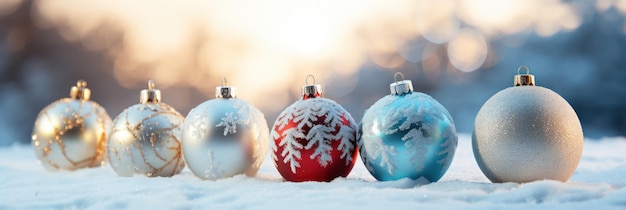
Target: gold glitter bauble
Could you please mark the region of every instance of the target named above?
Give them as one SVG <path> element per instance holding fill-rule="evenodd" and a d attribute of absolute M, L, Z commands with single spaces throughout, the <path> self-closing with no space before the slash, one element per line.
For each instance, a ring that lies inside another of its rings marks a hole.
<path fill-rule="evenodd" d="M 56 170 L 60 169 L 69 170 L 74 170 L 79 168 L 100 166 L 104 162 L 106 137 L 106 132 L 110 126 L 111 120 L 105 109 L 101 107 L 93 101 L 89 101 L 90 91 L 86 87 L 86 82 L 80 80 L 76 86 L 72 87 L 71 92 L 71 98 L 63 98 L 49 105 L 42 110 L 37 117 L 34 127 L 32 137 L 32 144 L 35 154 L 43 166 L 49 170 Z"/>
<path fill-rule="evenodd" d="M 109 136 L 107 144 L 109 159 L 112 167 L 117 174 L 121 176 L 132 176 L 135 174 L 144 174 L 148 176 L 172 176 L 179 173 L 185 166 L 182 156 L 180 139 L 183 116 L 170 106 L 160 102 L 160 90 L 153 89 L 154 85 L 150 80 L 149 89 L 141 91 L 140 103 L 129 107 L 116 117 L 113 123 L 113 128 Z"/>

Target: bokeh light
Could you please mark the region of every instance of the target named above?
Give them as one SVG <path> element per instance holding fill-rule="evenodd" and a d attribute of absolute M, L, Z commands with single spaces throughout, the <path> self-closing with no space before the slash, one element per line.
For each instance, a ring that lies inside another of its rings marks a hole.
<path fill-rule="evenodd" d="M 460 70 L 464 72 L 469 72 L 473 71 L 477 69 L 483 64 L 485 60 L 487 55 L 488 47 L 486 41 L 482 35 L 473 30 L 465 29 L 460 32 L 448 45 L 448 55 L 450 59 L 450 63 L 455 67 Z"/>
<path fill-rule="evenodd" d="M 313 74 L 319 83 L 332 90 L 325 93 L 329 96 L 360 106 L 377 98 L 372 96 L 361 101 L 350 99 L 353 94 L 367 92 L 363 85 L 385 85 L 366 71 L 379 71 L 391 74 L 399 70 L 414 80 L 417 87 L 429 91 L 438 90 L 445 84 L 470 80 L 476 75 L 506 59 L 512 59 L 501 48 L 526 46 L 529 39 L 557 37 L 559 33 L 577 30 L 590 10 L 605 11 L 608 19 L 611 12 L 626 13 L 626 0 L 598 0 L 594 2 L 550 0 L 354 0 L 337 1 L 325 0 L 267 0 L 263 1 L 243 0 L 184 0 L 178 1 L 156 0 L 95 0 L 91 1 L 69 0 L 0 0 L 0 18 L 10 16 L 24 7 L 32 7 L 24 18 L 35 26 L 17 27 L 8 17 L 5 41 L 0 43 L 0 56 L 31 50 L 45 52 L 43 57 L 65 51 L 57 49 L 76 44 L 84 50 L 77 53 L 94 53 L 112 63 L 95 64 L 125 90 L 143 88 L 147 80 L 152 79 L 162 89 L 177 90 L 172 106 L 190 109 L 201 93 L 205 99 L 214 98 L 214 87 L 223 77 L 227 77 L 230 84 L 238 87 L 240 97 L 251 102 L 271 118 L 298 97 L 306 75 Z M 41 31 L 58 33 L 66 45 L 42 46 L 28 42 Z M 27 62 L 29 66 L 44 66 L 27 72 L 45 72 L 33 77 L 54 79 L 55 73 L 45 71 L 47 62 Z M 55 62 L 65 62 L 61 57 L 76 55 L 55 55 Z M 622 20 L 619 31 L 626 32 L 626 22 Z"/>
<path fill-rule="evenodd" d="M 225 1 L 190 1 L 174 2 L 162 0 L 110 1 L 47 0 L 36 2 L 36 18 L 42 27 L 59 27 L 66 39 L 79 41 L 90 50 L 108 51 L 116 61 L 112 73 L 120 84 L 126 87 L 132 87 L 148 79 L 153 79 L 163 87 L 178 86 L 192 86 L 209 95 L 213 94 L 211 88 L 205 87 L 207 80 L 226 76 L 243 90 L 254 89 L 255 93 L 241 95 L 254 102 L 262 100 L 258 96 L 281 90 L 299 89 L 300 82 L 284 82 L 311 73 L 324 80 L 334 71 L 342 75 L 353 75 L 369 58 L 375 64 L 387 69 L 396 69 L 406 64 L 408 53 L 400 48 L 417 36 L 431 43 L 427 50 L 433 51 L 432 45 L 447 44 L 447 55 L 418 52 L 409 62 L 419 62 L 429 78 L 435 79 L 446 62 L 461 71 L 468 72 L 480 68 L 488 52 L 489 37 L 533 29 L 539 34 L 548 36 L 562 29 L 572 30 L 580 23 L 573 8 L 559 1 L 482 0 L 476 1 L 444 0 L 440 1 L 420 0 L 379 1 L 375 0 L 337 2 L 328 0 L 296 2 L 285 0 L 270 0 L 261 2 L 244 0 Z M 115 43 L 97 30 L 105 24 L 121 29 L 122 43 Z M 291 94 L 296 95 L 298 91 L 293 91 L 277 101 L 283 102 Z"/>

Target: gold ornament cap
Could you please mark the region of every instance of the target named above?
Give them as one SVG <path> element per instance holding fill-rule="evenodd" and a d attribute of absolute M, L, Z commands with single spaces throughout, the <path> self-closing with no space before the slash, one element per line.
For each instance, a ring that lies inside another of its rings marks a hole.
<path fill-rule="evenodd" d="M 322 86 L 318 84 L 315 84 L 315 79 L 313 75 L 307 75 L 305 82 L 306 85 L 302 87 L 302 99 L 315 98 L 320 98 L 324 95 L 323 94 Z M 312 80 L 312 84 L 310 86 L 309 82 L 309 78 L 313 79 Z"/>
<path fill-rule="evenodd" d="M 155 84 L 154 83 L 152 80 L 149 80 L 148 83 L 148 89 L 143 89 L 140 93 L 140 103 L 157 103 L 161 101 L 161 94 L 160 90 L 156 89 L 154 89 Z"/>
<path fill-rule="evenodd" d="M 535 80 L 534 75 L 529 74 L 529 69 L 526 65 L 522 65 L 518 67 L 518 75 L 515 75 L 514 80 L 514 86 L 535 86 Z M 525 74 L 522 74 L 521 72 L 523 68 L 526 71 Z"/>
<path fill-rule="evenodd" d="M 400 72 L 398 72 L 394 74 L 394 78 L 395 82 L 390 84 L 390 87 L 391 95 L 402 95 L 407 94 L 413 92 L 412 80 L 405 80 L 405 79 L 404 75 Z M 400 78 L 397 77 L 400 76 Z"/>
<path fill-rule="evenodd" d="M 216 98 L 237 98 L 237 88 L 232 86 L 227 86 L 227 82 L 226 77 L 223 77 L 222 80 L 222 86 L 217 86 L 215 89 L 215 94 Z"/>
<path fill-rule="evenodd" d="M 70 92 L 70 98 L 80 100 L 89 100 L 90 98 L 90 93 L 91 95 L 90 89 L 87 88 L 87 82 L 83 80 L 78 80 L 76 84 L 76 86 L 72 86 Z"/>

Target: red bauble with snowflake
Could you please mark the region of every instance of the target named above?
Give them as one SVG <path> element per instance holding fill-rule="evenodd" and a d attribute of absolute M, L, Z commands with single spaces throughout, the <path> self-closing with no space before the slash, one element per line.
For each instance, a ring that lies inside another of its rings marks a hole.
<path fill-rule="evenodd" d="M 277 169 L 285 180 L 297 182 L 308 181 L 330 181 L 338 177 L 344 177 L 348 175 L 354 166 L 357 157 L 356 142 L 356 128 L 354 120 L 346 110 L 334 101 L 322 97 L 322 90 L 320 85 L 308 85 L 303 87 L 303 97 L 287 108 L 281 113 L 272 127 L 271 138 L 274 140 L 272 146 L 273 151 L 272 155 Z"/>

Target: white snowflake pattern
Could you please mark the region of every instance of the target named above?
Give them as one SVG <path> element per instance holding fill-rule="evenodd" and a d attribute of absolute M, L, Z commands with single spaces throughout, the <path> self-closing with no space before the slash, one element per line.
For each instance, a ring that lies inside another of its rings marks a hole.
<path fill-rule="evenodd" d="M 208 166 L 204 171 L 204 177 L 211 180 L 215 180 L 220 178 L 225 172 L 224 170 L 223 172 L 223 167 L 220 167 L 221 163 L 221 161 L 215 159 L 214 155 L 212 150 L 208 150 L 206 160 Z"/>
<path fill-rule="evenodd" d="M 421 171 L 424 166 L 425 158 L 424 154 L 428 152 L 427 148 L 423 145 L 427 145 L 431 140 L 428 135 L 427 130 L 429 130 L 426 125 L 422 122 L 418 122 L 416 128 L 412 129 L 400 139 L 405 142 L 404 146 L 409 149 L 406 151 L 410 154 L 410 159 L 409 163 L 415 167 L 417 171 Z"/>
<path fill-rule="evenodd" d="M 229 99 L 230 100 L 234 100 L 233 108 L 237 110 L 237 113 L 231 112 L 226 112 L 219 123 L 214 127 L 224 127 L 223 135 L 226 136 L 229 134 L 233 134 L 237 133 L 237 124 L 244 126 L 249 127 L 252 122 L 257 119 L 259 114 L 255 111 L 251 111 L 252 106 L 248 104 L 244 101 L 239 99 Z"/>
<path fill-rule="evenodd" d="M 315 144 L 317 147 L 314 152 L 314 153 L 310 155 L 310 158 L 313 159 L 319 156 L 319 163 L 325 167 L 328 163 L 332 161 L 332 158 L 330 154 L 332 150 L 330 144 L 332 140 L 327 135 L 335 130 L 334 127 L 328 127 L 324 125 L 319 125 L 319 124 L 312 127 L 307 134 L 306 139 L 308 139 L 308 144 L 303 148 L 307 149 L 311 149 Z"/>
<path fill-rule="evenodd" d="M 240 121 L 238 115 L 232 112 L 227 112 L 221 119 L 220 123 L 217 124 L 216 127 L 224 127 L 223 135 L 226 136 L 229 134 L 233 134 L 237 133 L 237 124 L 241 124 L 245 123 L 241 120 Z"/>
<path fill-rule="evenodd" d="M 240 123 L 244 125 L 249 128 L 251 126 L 256 125 L 257 128 L 260 129 L 255 139 L 257 140 L 253 159 L 256 160 L 251 167 L 255 168 L 259 168 L 263 162 L 268 146 L 268 130 L 264 115 L 257 109 L 250 104 L 243 100 L 237 99 L 233 99 L 236 100 L 233 106 L 236 109 L 238 109 L 237 113 L 241 116 L 248 116 L 240 120 Z"/>
<path fill-rule="evenodd" d="M 388 146 L 383 144 L 382 138 L 378 137 L 372 137 L 370 145 L 373 151 L 372 154 L 372 159 L 376 159 L 381 156 L 381 160 L 379 164 L 380 167 L 386 167 L 389 174 L 393 176 L 394 175 L 394 171 L 397 167 L 393 161 L 391 156 L 395 156 L 397 153 L 393 146 Z M 363 162 L 369 171 L 375 172 L 371 166 L 372 162 L 367 160 Z M 363 141 L 359 141 L 360 146 L 362 149 Z"/>
<path fill-rule="evenodd" d="M 375 113 L 371 115 L 366 114 L 363 119 L 364 127 L 373 127 L 372 123 L 380 123 L 380 129 L 383 134 L 387 135 L 391 135 L 401 131 L 403 132 L 408 131 L 401 139 L 408 150 L 410 154 L 410 163 L 415 166 L 417 171 L 421 171 L 424 166 L 424 161 L 427 150 L 426 145 L 432 140 L 430 132 L 434 129 L 434 125 L 429 124 L 424 118 L 426 116 L 451 119 L 443 107 L 431 103 L 433 99 L 429 96 L 421 93 L 414 93 L 403 96 L 412 103 L 404 103 L 385 114 L 382 118 L 374 115 L 382 112 L 382 109 L 386 107 L 398 99 L 394 96 L 387 96 L 379 100 L 376 106 L 371 108 L 368 112 Z M 386 167 L 388 172 L 392 175 L 396 167 L 393 161 L 390 157 L 396 155 L 396 151 L 393 147 L 384 145 L 381 138 L 375 135 L 367 136 L 371 143 L 367 149 L 373 149 L 371 159 L 364 158 L 365 166 L 371 166 L 373 159 L 381 158 L 380 167 Z M 453 156 L 456 145 L 456 135 L 454 135 L 454 127 L 444 130 L 443 138 L 445 139 L 441 145 L 443 150 L 437 154 L 445 156 L 436 162 L 441 163 L 448 162 Z M 434 106 L 425 106 L 422 104 L 430 104 Z M 421 114 L 408 113 L 406 112 L 416 112 Z M 446 116 L 440 116 L 443 111 Z M 365 144 L 360 141 L 359 145 Z"/>
<path fill-rule="evenodd" d="M 256 112 L 252 110 L 254 109 L 251 105 L 244 101 L 239 99 L 232 99 L 230 100 L 234 100 L 233 108 L 237 110 L 238 110 L 237 113 L 239 117 L 240 118 L 239 123 L 243 125 L 249 126 L 251 122 L 252 122 L 259 117 L 258 116 L 259 112 Z M 243 116 L 247 116 L 248 117 L 243 117 Z"/>
<path fill-rule="evenodd" d="M 190 119 L 190 126 L 188 126 L 192 135 L 194 139 L 202 139 L 206 137 L 208 130 L 208 122 L 204 118 L 199 115 L 194 115 L 192 119 Z"/>
<path fill-rule="evenodd" d="M 455 134 L 455 130 L 453 129 L 446 129 L 443 134 L 443 138 L 447 139 L 439 145 L 441 146 L 439 147 L 445 148 L 436 155 L 440 155 L 439 156 L 443 155 L 443 157 L 437 161 L 437 163 L 442 164 L 447 164 L 441 169 L 442 171 L 447 169 L 451 163 L 455 153 L 455 151 L 458 145 L 458 138 Z"/>
<path fill-rule="evenodd" d="M 310 159 L 317 159 L 321 166 L 326 166 L 333 161 L 330 154 L 333 149 L 331 146 L 332 141 L 341 141 L 336 149 L 342 151 L 340 158 L 345 160 L 347 166 L 352 160 L 352 155 L 355 149 L 354 145 L 356 129 L 355 124 L 351 116 L 338 104 L 328 99 L 320 98 L 311 98 L 313 99 L 300 100 L 291 105 L 282 112 L 277 119 L 270 135 L 274 142 L 271 146 L 273 151 L 272 158 L 276 161 L 279 159 L 275 154 L 280 146 L 284 148 L 280 155 L 284 158 L 282 163 L 289 163 L 292 172 L 296 174 L 296 168 L 300 168 L 301 149 L 310 149 L 315 147 L 315 151 L 310 155 Z M 320 117 L 324 117 L 324 124 L 314 124 Z M 298 123 L 295 127 L 284 129 L 291 122 Z M 299 144 L 298 139 L 307 139 L 306 145 Z M 344 120 L 349 120 L 349 126 L 344 124 Z M 282 137 L 281 141 L 276 145 L 276 140 Z M 310 128 L 306 135 L 304 132 L 306 128 Z M 282 130 L 282 136 L 277 132 Z"/>

